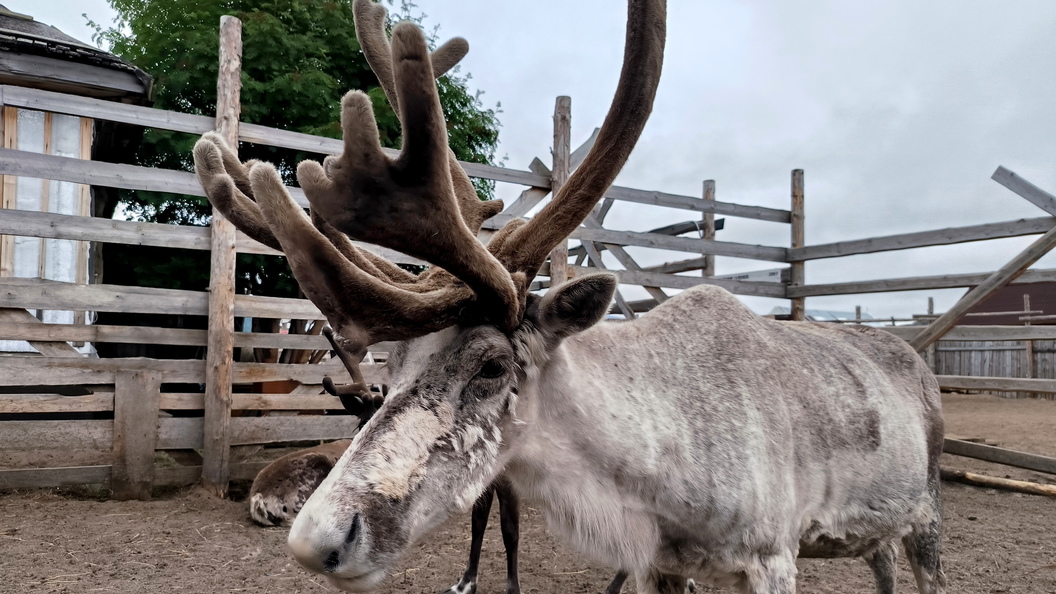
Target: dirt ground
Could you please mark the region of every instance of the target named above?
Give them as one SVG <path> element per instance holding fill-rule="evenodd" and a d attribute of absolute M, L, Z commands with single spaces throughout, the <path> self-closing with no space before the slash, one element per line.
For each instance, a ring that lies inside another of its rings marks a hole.
<path fill-rule="evenodd" d="M 0 593 L 77 593 L 86 592 L 307 593 L 335 591 L 322 580 L 299 569 L 285 550 L 285 528 L 263 529 L 249 523 L 245 502 L 219 501 L 194 489 L 168 492 L 149 502 L 113 502 L 101 498 L 106 494 L 83 491 L 36 491 L 0 494 Z M 1056 499 L 983 489 L 948 483 L 944 484 L 945 539 L 943 552 L 950 593 L 1056 593 Z M 948 434 L 1042 454 L 1056 455 L 1056 401 L 1008 400 L 985 396 L 949 395 L 945 401 Z M 522 521 L 521 588 L 526 593 L 598 593 L 609 581 L 612 571 L 584 559 L 547 535 L 539 513 L 528 508 Z M 420 545 L 379 592 L 387 594 L 410 592 L 439 593 L 451 585 L 463 569 L 469 538 L 469 523 L 466 517 L 453 519 Z M 857 560 L 801 560 L 799 592 L 822 593 L 873 592 L 871 577 L 864 563 Z M 495 518 L 486 539 L 479 592 L 501 594 L 504 590 L 504 556 Z M 1055 477 L 946 456 L 944 467 L 1052 483 Z M 900 592 L 916 592 L 908 567 L 903 563 L 899 576 Z"/>

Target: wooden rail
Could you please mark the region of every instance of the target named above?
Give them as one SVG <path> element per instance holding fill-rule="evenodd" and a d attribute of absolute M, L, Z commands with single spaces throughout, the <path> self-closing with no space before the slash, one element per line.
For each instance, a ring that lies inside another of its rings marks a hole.
<path fill-rule="evenodd" d="M 161 110 L 8 85 L 0 85 L 0 103 L 9 106 L 40 110 L 199 135 L 213 129 L 215 121 L 212 117 Z M 790 222 L 790 213 L 784 210 L 719 202 L 704 205 L 698 197 L 612 186 L 604 195 L 614 200 L 782 223 Z M 240 141 L 323 154 L 336 154 L 342 151 L 342 140 L 316 136 L 240 122 L 238 135 Z M 533 172 L 459 161 L 467 173 L 473 177 L 546 189 L 550 189 L 550 177 Z M 143 187 L 131 188 L 202 196 L 201 189 L 190 188 L 187 180 L 194 177 L 189 174 L 178 186 Z M 295 199 L 304 205 L 303 194 L 294 192 Z M 63 180 L 81 183 L 95 183 L 81 180 Z M 388 154 L 393 155 L 397 152 L 386 149 Z M 99 162 L 92 165 L 113 165 Z M 166 181 L 178 179 L 170 176 Z"/>

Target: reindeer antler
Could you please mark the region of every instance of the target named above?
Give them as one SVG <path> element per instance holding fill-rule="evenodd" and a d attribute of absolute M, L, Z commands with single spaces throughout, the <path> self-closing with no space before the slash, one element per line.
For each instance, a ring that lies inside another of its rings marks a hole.
<path fill-rule="evenodd" d="M 394 160 L 383 154 L 370 100 L 363 92 L 351 91 L 342 100 L 343 154 L 328 161 L 326 169 L 318 163 L 304 160 L 298 167 L 298 178 L 313 209 L 327 222 L 356 239 L 396 249 L 440 266 L 472 287 L 491 322 L 511 331 L 520 317 L 518 292 L 504 266 L 479 243 L 463 218 L 462 204 L 456 197 L 448 148 L 446 126 L 433 77 L 433 70 L 423 33 L 415 24 L 401 23 L 393 30 L 392 59 L 395 89 L 403 131 L 403 145 L 400 155 Z"/>
<path fill-rule="evenodd" d="M 391 48 L 384 34 L 384 9 L 366 0 L 355 0 L 358 34 L 367 57 L 403 124 L 403 148 L 398 158 L 390 159 L 382 152 L 369 98 L 354 90 L 342 100 L 343 153 L 319 163 L 301 162 L 297 175 L 312 207 L 311 220 L 286 191 L 275 168 L 265 163 L 241 163 L 219 136 L 206 134 L 195 147 L 195 166 L 210 201 L 248 235 L 284 252 L 304 293 L 319 307 L 346 344 L 337 350 L 355 380 L 349 390 L 365 400 L 370 396 L 355 364 L 373 342 L 421 336 L 480 315 L 508 332 L 519 323 L 527 287 L 552 248 L 581 223 L 624 165 L 648 118 L 659 79 L 664 43 L 665 0 L 630 0 L 624 63 L 615 97 L 592 151 L 550 204 L 528 224 L 516 220 L 499 231 L 486 249 L 473 237 L 483 221 L 501 209 L 501 202 L 479 202 L 468 177 L 447 147 L 447 134 L 433 77 L 452 67 L 465 53 L 465 41 L 448 42 L 431 57 L 420 29 L 407 22 L 394 27 Z M 437 267 L 417 277 L 352 244 L 346 235 L 422 258 Z"/>

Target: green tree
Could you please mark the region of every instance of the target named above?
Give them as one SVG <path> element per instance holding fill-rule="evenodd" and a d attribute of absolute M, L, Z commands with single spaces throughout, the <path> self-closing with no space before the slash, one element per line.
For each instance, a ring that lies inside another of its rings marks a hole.
<path fill-rule="evenodd" d="M 242 121 L 300 132 L 339 138 L 340 97 L 349 89 L 365 89 L 373 99 L 383 146 L 399 147 L 400 125 L 360 50 L 354 30 L 350 0 L 108 0 L 118 14 L 111 28 L 96 27 L 96 42 L 154 76 L 154 107 L 203 115 L 215 114 L 220 16 L 229 14 L 239 17 L 243 22 Z M 483 108 L 478 94 L 468 90 L 468 76 L 448 75 L 438 81 L 440 97 L 449 123 L 450 145 L 461 160 L 491 164 L 495 157 L 499 125 L 495 109 Z M 115 247 L 106 258 L 122 261 L 121 278 L 106 281 L 173 288 L 203 289 L 208 281 L 208 257 L 207 253 Z M 144 192 L 126 192 L 121 195 L 124 213 L 139 220 L 182 225 L 208 224 L 211 208 L 203 198 Z M 264 295 L 293 296 L 297 289 L 284 262 L 275 258 L 240 255 L 238 269 L 239 290 Z M 196 138 L 187 134 L 151 129 L 146 131 L 136 159 L 140 165 L 192 171 L 191 150 Z M 298 160 L 321 157 L 284 149 L 244 144 L 239 148 L 242 159 L 255 158 L 273 162 L 291 185 L 297 183 L 292 174 Z M 493 185 L 477 181 L 482 200 L 492 197 Z M 401 18 L 407 18 L 412 5 L 403 4 Z"/>

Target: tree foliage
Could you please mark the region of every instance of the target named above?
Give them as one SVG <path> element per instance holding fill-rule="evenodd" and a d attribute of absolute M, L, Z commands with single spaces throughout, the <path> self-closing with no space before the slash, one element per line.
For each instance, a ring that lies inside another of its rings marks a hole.
<path fill-rule="evenodd" d="M 157 108 L 210 116 L 215 113 L 220 16 L 235 15 L 243 22 L 242 108 L 240 121 L 340 139 L 339 113 L 341 96 L 349 89 L 366 90 L 373 100 L 383 146 L 399 147 L 400 127 L 356 41 L 350 0 L 108 0 L 118 14 L 111 28 L 96 27 L 96 42 L 154 76 L 154 104 Z M 478 95 L 468 90 L 468 76 L 448 75 L 438 81 L 440 96 L 449 122 L 450 145 L 461 160 L 488 163 L 494 161 L 499 127 L 496 110 L 483 107 Z M 181 288 L 203 288 L 201 270 L 208 270 L 208 254 L 167 251 L 168 256 L 129 249 L 120 258 L 128 260 L 126 270 L 137 284 Z M 127 216 L 146 221 L 188 225 L 207 225 L 211 209 L 203 198 L 144 192 L 127 192 L 122 195 L 122 207 Z M 136 159 L 140 165 L 172 169 L 192 170 L 191 151 L 196 136 L 152 129 L 146 131 Z M 238 289 L 256 294 L 293 295 L 297 288 L 283 262 L 260 256 L 239 256 Z M 297 185 L 292 173 L 298 161 L 321 156 L 290 150 L 242 144 L 239 155 L 244 159 L 255 158 L 274 162 L 289 185 Z M 477 183 L 482 200 L 490 198 L 494 188 L 487 183 Z M 401 17 L 406 18 L 414 5 L 403 4 Z"/>

